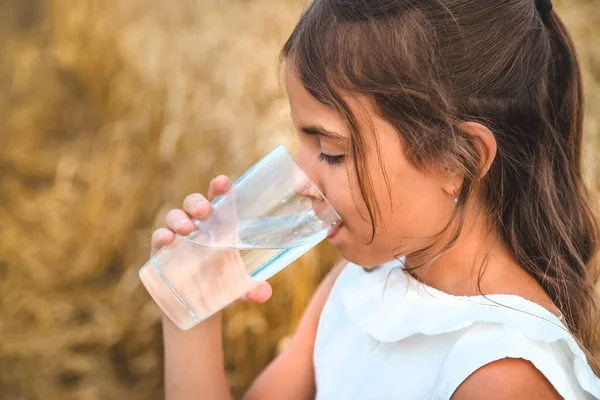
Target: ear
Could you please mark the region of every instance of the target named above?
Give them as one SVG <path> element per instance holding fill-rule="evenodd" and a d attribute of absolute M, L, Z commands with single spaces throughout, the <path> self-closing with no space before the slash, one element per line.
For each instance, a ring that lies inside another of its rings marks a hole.
<path fill-rule="evenodd" d="M 462 132 L 470 136 L 479 155 L 480 162 L 479 169 L 480 173 L 477 179 L 480 180 L 486 175 L 492 164 L 496 156 L 497 150 L 497 143 L 495 137 L 490 129 L 479 123 L 473 122 L 467 122 L 459 125 L 459 128 Z"/>
<path fill-rule="evenodd" d="M 482 179 L 487 173 L 496 156 L 497 150 L 497 143 L 493 134 L 488 128 L 481 124 L 476 122 L 466 122 L 459 125 L 459 129 L 465 134 L 469 135 L 474 144 L 475 148 L 479 155 L 480 164 L 479 169 L 480 173 L 476 180 Z M 442 187 L 445 192 L 450 195 L 456 197 L 460 191 L 463 181 L 463 177 L 450 172 Z"/>

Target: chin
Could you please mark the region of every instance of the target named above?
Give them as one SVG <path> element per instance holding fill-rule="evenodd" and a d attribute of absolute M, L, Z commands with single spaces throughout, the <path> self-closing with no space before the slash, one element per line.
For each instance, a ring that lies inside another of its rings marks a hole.
<path fill-rule="evenodd" d="M 343 258 L 351 263 L 367 268 L 376 267 L 392 260 L 394 258 L 391 254 L 388 260 L 381 255 L 387 252 L 382 252 L 374 246 L 365 243 L 366 238 L 362 240 L 354 238 L 351 233 L 345 225 L 344 225 L 331 237 L 327 238 L 328 242 L 337 248 L 338 251 Z"/>
<path fill-rule="evenodd" d="M 376 257 L 375 255 L 367 254 L 363 251 L 365 247 L 364 245 L 360 246 L 350 244 L 346 246 L 340 245 L 336 246 L 341 256 L 346 260 L 351 263 L 358 265 L 362 267 L 369 268 L 378 266 L 386 262 L 379 259 L 381 257 Z"/>
<path fill-rule="evenodd" d="M 388 252 L 375 248 L 370 245 L 359 244 L 348 241 L 340 242 L 338 243 L 333 244 L 338 250 L 342 257 L 349 262 L 365 268 L 369 268 L 376 267 L 391 261 L 395 259 L 393 252 L 389 252 L 389 256 L 384 255 Z"/>

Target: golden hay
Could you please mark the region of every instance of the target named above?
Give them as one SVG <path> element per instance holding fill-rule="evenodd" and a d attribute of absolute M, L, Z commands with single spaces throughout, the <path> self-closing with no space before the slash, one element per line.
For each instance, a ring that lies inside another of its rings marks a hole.
<path fill-rule="evenodd" d="M 99 1 L 8 0 L 0 3 L 0 80 L 4 92 L 0 99 L 0 227 L 0 399 L 162 399 L 160 313 L 138 281 L 137 272 L 148 256 L 150 232 L 160 225 L 167 209 L 178 206 L 187 193 L 205 190 L 210 179 L 220 172 L 236 176 L 279 142 L 294 146 L 286 99 L 278 81 L 278 51 L 300 15 L 304 1 L 183 0 L 175 4 L 157 0 Z M 275 297 L 264 306 L 241 305 L 227 312 L 225 323 L 225 354 L 230 381 L 237 396 L 274 355 L 292 331 L 319 280 L 336 259 L 333 250 L 323 245 L 273 279 Z M 596 160 L 599 148 L 600 62 L 598 1 L 578 0 L 559 10 L 575 34 L 586 70 L 588 108 L 586 153 L 590 183 L 597 188 L 599 167 Z"/>

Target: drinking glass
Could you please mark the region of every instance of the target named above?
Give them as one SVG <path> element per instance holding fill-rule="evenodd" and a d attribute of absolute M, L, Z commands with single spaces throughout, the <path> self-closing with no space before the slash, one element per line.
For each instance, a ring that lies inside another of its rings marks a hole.
<path fill-rule="evenodd" d="M 283 269 L 327 237 L 328 233 L 340 222 L 339 216 L 318 188 L 303 171 L 284 146 L 279 145 L 232 184 L 226 193 L 212 202 L 213 209 L 206 220 L 194 219 L 195 231 L 184 237 L 177 234 L 173 243 L 157 252 L 139 271 L 139 276 L 149 293 L 162 310 L 180 329 L 187 330 L 230 304 L 253 288 L 261 281 L 266 280 Z"/>

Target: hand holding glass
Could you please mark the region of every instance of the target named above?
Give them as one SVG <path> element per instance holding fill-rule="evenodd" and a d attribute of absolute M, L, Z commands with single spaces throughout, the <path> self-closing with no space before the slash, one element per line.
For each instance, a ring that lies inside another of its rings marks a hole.
<path fill-rule="evenodd" d="M 327 237 L 330 230 L 339 223 L 339 217 L 317 187 L 302 170 L 285 148 L 280 145 L 256 164 L 234 183 L 226 193 L 212 202 L 213 209 L 205 221 L 194 220 L 195 228 L 192 233 L 184 237 L 178 235 L 172 244 L 161 249 L 139 271 L 140 278 L 150 294 L 166 315 L 180 328 L 186 330 L 227 306 L 248 292 L 260 282 L 269 278 L 287 266 Z"/>

